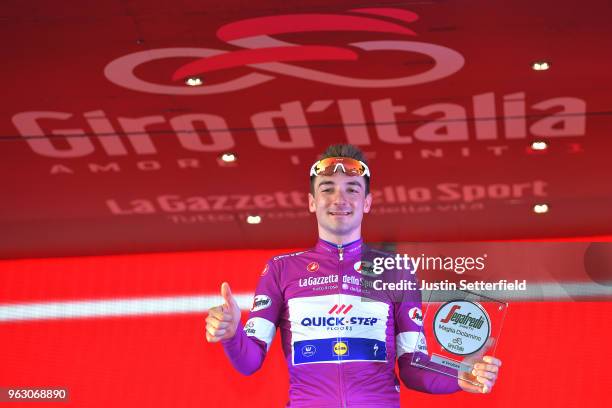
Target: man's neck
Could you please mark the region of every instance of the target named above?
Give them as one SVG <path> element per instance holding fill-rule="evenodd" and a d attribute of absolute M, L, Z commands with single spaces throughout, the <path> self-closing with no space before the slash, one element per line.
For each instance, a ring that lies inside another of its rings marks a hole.
<path fill-rule="evenodd" d="M 351 234 L 341 235 L 330 234 L 325 231 L 319 230 L 319 239 L 320 239 L 334 245 L 339 246 L 343 246 L 361 239 L 360 230 L 352 232 Z"/>
<path fill-rule="evenodd" d="M 323 241 L 328 244 L 332 246 L 335 246 L 340 248 L 342 247 L 349 246 L 360 240 L 360 238 L 350 242 L 345 242 L 340 244 L 328 241 L 322 238 L 319 238 Z"/>

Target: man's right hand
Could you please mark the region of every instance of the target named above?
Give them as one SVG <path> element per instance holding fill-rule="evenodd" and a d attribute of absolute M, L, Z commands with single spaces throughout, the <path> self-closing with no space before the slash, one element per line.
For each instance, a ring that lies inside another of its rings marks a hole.
<path fill-rule="evenodd" d="M 232 295 L 229 283 L 225 282 L 221 286 L 221 294 L 224 300 L 224 304 L 210 309 L 206 318 L 206 337 L 207 341 L 212 343 L 232 338 L 235 334 L 241 319 L 241 314 L 240 309 L 236 301 Z"/>

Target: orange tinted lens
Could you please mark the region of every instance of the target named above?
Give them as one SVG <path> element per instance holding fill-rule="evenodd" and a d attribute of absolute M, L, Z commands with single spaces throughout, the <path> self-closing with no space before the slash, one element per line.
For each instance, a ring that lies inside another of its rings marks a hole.
<path fill-rule="evenodd" d="M 328 176 L 332 174 L 333 174 L 333 165 L 331 157 L 326 159 L 320 160 L 315 168 L 315 171 L 317 175 L 321 175 Z"/>
<path fill-rule="evenodd" d="M 315 169 L 317 175 L 321 175 L 328 176 L 332 175 L 336 171 L 340 171 L 344 170 L 345 174 L 352 176 L 360 176 L 364 174 L 365 170 L 358 160 L 347 158 L 327 158 L 320 161 Z"/>

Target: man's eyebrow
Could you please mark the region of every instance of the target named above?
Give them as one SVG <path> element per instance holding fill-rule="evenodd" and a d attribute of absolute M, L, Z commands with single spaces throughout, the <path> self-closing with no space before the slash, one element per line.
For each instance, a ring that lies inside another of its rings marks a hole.
<path fill-rule="evenodd" d="M 335 185 L 335 183 L 333 181 L 329 180 L 325 181 L 321 181 L 318 185 L 317 187 L 320 187 L 324 185 Z"/>
<path fill-rule="evenodd" d="M 355 181 L 352 181 L 345 183 L 349 185 L 354 185 L 359 187 L 363 187 L 362 186 L 359 182 Z"/>

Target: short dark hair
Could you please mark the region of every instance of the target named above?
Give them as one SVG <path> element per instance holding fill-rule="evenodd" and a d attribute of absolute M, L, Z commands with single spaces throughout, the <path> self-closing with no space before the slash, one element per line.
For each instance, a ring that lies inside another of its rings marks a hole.
<path fill-rule="evenodd" d="M 335 145 L 331 145 L 320 155 L 318 160 L 320 160 L 331 157 L 341 157 L 352 158 L 363 162 L 368 165 L 366 158 L 362 151 L 357 147 L 353 145 L 349 144 L 337 144 Z M 365 191 L 366 197 L 370 192 L 370 177 L 364 175 L 365 187 Z M 315 176 L 310 176 L 310 191 L 314 196 L 314 184 Z"/>

